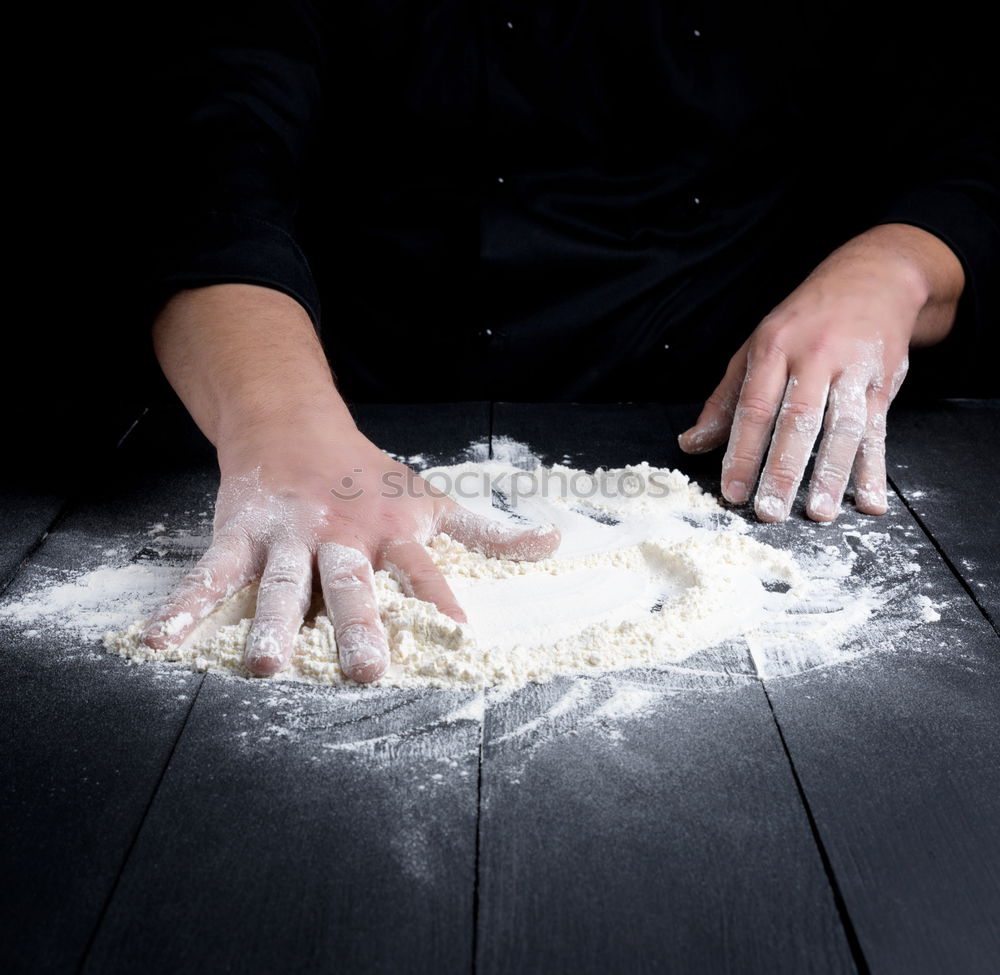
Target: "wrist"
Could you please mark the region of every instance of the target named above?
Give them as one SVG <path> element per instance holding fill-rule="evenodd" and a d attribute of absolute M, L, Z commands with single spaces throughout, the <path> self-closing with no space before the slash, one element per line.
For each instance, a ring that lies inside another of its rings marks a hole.
<path fill-rule="evenodd" d="M 895 223 L 876 226 L 849 241 L 828 259 L 836 266 L 845 261 L 878 279 L 880 288 L 888 288 L 899 301 L 912 323 L 911 342 L 915 345 L 929 345 L 941 340 L 947 335 L 954 321 L 965 280 L 963 268 L 956 255 L 940 238 L 916 226 Z"/>
<path fill-rule="evenodd" d="M 258 466 L 271 467 L 285 467 L 309 461 L 326 450 L 342 449 L 347 445 L 366 442 L 342 400 L 337 396 L 329 399 L 273 404 L 268 410 L 231 411 L 219 424 L 216 442 L 220 467 L 223 472 L 251 469 Z"/>
<path fill-rule="evenodd" d="M 956 301 L 965 287 L 964 271 L 958 258 L 946 243 L 935 235 L 916 226 L 905 224 L 885 224 L 874 227 L 864 235 L 875 243 L 889 259 L 894 258 L 900 270 L 914 289 L 920 291 L 926 304 L 944 301 Z"/>

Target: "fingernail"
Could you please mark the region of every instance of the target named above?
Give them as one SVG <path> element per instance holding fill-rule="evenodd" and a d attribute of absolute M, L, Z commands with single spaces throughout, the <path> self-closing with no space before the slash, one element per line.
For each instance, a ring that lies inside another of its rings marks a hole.
<path fill-rule="evenodd" d="M 388 664 L 388 648 L 369 627 L 361 624 L 354 624 L 345 628 L 339 642 L 339 651 L 342 668 L 349 677 L 361 683 L 368 683 L 377 679 L 383 675 Z"/>
<path fill-rule="evenodd" d="M 809 504 L 810 512 L 821 520 L 834 520 L 838 513 L 837 507 L 834 502 L 832 497 L 827 493 L 817 493 L 810 498 Z"/>
<path fill-rule="evenodd" d="M 158 640 L 164 638 L 165 632 L 162 622 L 155 622 L 144 628 L 140 634 L 140 642 L 146 645 L 152 640 Z"/>
<path fill-rule="evenodd" d="M 507 557 L 517 560 L 537 561 L 550 556 L 558 547 L 561 541 L 561 532 L 551 524 L 543 524 L 519 533 L 515 530 L 516 541 L 511 545 Z"/>
<path fill-rule="evenodd" d="M 741 481 L 730 481 L 724 488 L 723 493 L 726 499 L 732 503 L 741 504 L 746 502 L 749 496 L 749 490 L 747 484 Z"/>
<path fill-rule="evenodd" d="M 770 495 L 758 496 L 755 503 L 755 509 L 757 514 L 762 520 L 773 521 L 782 521 L 787 517 L 788 511 L 788 507 L 785 501 L 778 496 Z"/>
<path fill-rule="evenodd" d="M 688 453 L 706 453 L 712 449 L 712 442 L 707 440 L 711 431 L 703 427 L 693 427 L 678 436 L 678 442 L 681 449 Z"/>
<path fill-rule="evenodd" d="M 855 499 L 858 505 L 866 508 L 887 509 L 887 495 L 884 489 L 874 489 L 864 486 L 856 488 L 855 495 Z"/>
<path fill-rule="evenodd" d="M 251 675 L 257 677 L 270 677 L 284 669 L 286 663 L 280 655 L 254 654 L 245 658 L 245 665 Z"/>
<path fill-rule="evenodd" d="M 255 676 L 270 676 L 285 668 L 285 662 L 281 650 L 281 645 L 278 632 L 269 627 L 260 632 L 252 630 L 247 645 L 244 657 L 244 663 L 250 673 Z"/>

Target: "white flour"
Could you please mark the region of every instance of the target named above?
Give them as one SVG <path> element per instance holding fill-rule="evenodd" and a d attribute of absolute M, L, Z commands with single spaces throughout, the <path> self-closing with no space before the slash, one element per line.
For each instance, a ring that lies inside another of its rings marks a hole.
<path fill-rule="evenodd" d="M 804 565 L 789 554 L 750 538 L 745 521 L 729 513 L 680 473 L 642 466 L 591 473 L 557 465 L 528 472 L 507 461 L 483 460 L 424 472 L 424 477 L 472 509 L 510 520 L 556 523 L 564 536 L 556 556 L 538 563 L 490 560 L 441 534 L 431 542 L 430 551 L 469 616 L 469 625 L 457 624 L 430 604 L 405 596 L 387 572 L 376 573 L 377 595 L 392 654 L 391 666 L 380 684 L 393 686 L 484 687 L 544 681 L 558 674 L 596 672 L 676 663 L 701 650 L 741 637 L 748 641 L 759 671 L 769 669 L 769 647 L 777 648 L 783 661 L 795 655 L 804 667 L 830 662 L 851 630 L 868 619 L 878 602 L 874 594 L 860 594 L 843 585 L 847 567 L 825 556 Z M 171 657 L 196 669 L 240 672 L 255 599 L 251 587 L 218 611 Z M 298 638 L 286 679 L 333 684 L 347 683 L 339 666 L 331 623 L 318 603 Z M 163 659 L 138 643 L 141 619 L 105 639 L 107 649 L 135 660 Z M 529 455 L 522 449 L 516 458 L 524 464 Z"/>
<path fill-rule="evenodd" d="M 380 686 L 453 688 L 514 687 L 564 674 L 592 674 L 636 668 L 669 669 L 699 653 L 711 651 L 711 674 L 755 672 L 761 677 L 779 677 L 837 663 L 873 649 L 873 641 L 853 641 L 863 623 L 895 621 L 897 631 L 937 618 L 933 605 L 908 582 L 920 569 L 889 534 L 795 524 L 795 554 L 754 539 L 747 521 L 726 510 L 680 473 L 642 465 L 590 473 L 559 465 L 525 471 L 536 462 L 524 444 L 503 444 L 504 459 L 490 459 L 474 447 L 466 464 L 423 471 L 423 476 L 473 510 L 511 521 L 556 523 L 564 539 L 555 557 L 536 563 L 486 559 L 441 534 L 429 548 L 471 621 L 459 625 L 429 604 L 407 597 L 385 571 L 375 574 L 379 602 L 392 653 L 392 663 Z M 0 607 L 0 616 L 28 625 L 59 627 L 88 641 L 109 630 L 103 641 L 109 650 L 136 661 L 171 660 L 193 669 L 243 675 L 242 656 L 256 596 L 252 586 L 211 615 L 169 659 L 137 644 L 142 623 L 205 546 L 208 538 L 172 533 L 157 524 L 144 561 L 98 567 L 46 585 Z M 275 680 L 344 685 L 331 627 L 318 596 L 297 641 L 290 669 Z M 594 712 L 599 718 L 643 707 L 651 692 L 636 684 L 618 690 Z M 853 571 L 858 552 L 872 555 L 867 564 L 883 566 L 883 578 L 860 577 Z"/>

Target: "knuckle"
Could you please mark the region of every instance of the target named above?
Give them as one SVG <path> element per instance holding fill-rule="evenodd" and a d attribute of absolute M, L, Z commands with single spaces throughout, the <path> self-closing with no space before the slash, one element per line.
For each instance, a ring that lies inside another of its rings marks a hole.
<path fill-rule="evenodd" d="M 304 584 L 304 573 L 289 567 L 269 568 L 263 577 L 261 585 L 272 591 L 298 589 Z"/>
<path fill-rule="evenodd" d="M 376 650 L 384 641 L 381 634 L 370 616 L 350 614 L 343 614 L 340 622 L 336 629 L 336 642 L 341 650 Z"/>
<path fill-rule="evenodd" d="M 796 401 L 787 401 L 781 407 L 779 417 L 780 428 L 786 435 L 791 431 L 800 436 L 807 436 L 814 439 L 823 422 L 823 413 L 822 409 L 813 405 Z"/>
<path fill-rule="evenodd" d="M 725 459 L 724 463 L 727 470 L 742 467 L 751 467 L 756 465 L 759 461 L 759 455 L 756 450 L 743 444 L 736 444 L 730 451 Z"/>
<path fill-rule="evenodd" d="M 378 514 L 378 523 L 381 534 L 388 538 L 402 538 L 412 534 L 412 521 L 400 510 L 398 505 L 387 504 Z"/>
<path fill-rule="evenodd" d="M 356 537 L 359 533 L 359 523 L 353 507 L 349 509 L 346 505 L 331 505 L 322 515 L 323 534 L 332 539 L 343 540 L 341 544 L 351 544 L 347 540 Z"/>
<path fill-rule="evenodd" d="M 881 371 L 877 374 L 870 377 L 866 385 L 865 394 L 869 402 L 875 401 L 888 405 L 898 387 L 895 377 L 887 378 Z"/>
<path fill-rule="evenodd" d="M 869 391 L 878 389 L 877 385 L 869 383 L 865 378 L 857 376 L 846 370 L 832 383 L 829 394 L 829 404 L 832 411 L 837 412 L 863 412 L 866 407 L 866 398 Z"/>
<path fill-rule="evenodd" d="M 406 574 L 414 586 L 426 588 L 427 587 L 440 582 L 443 578 L 437 568 L 432 565 L 419 565 L 411 568 Z"/>
<path fill-rule="evenodd" d="M 835 460 L 829 460 L 817 465 L 815 473 L 816 480 L 829 488 L 835 485 L 841 485 L 846 483 L 850 475 L 851 467 Z"/>
<path fill-rule="evenodd" d="M 364 591 L 367 587 L 365 582 L 354 573 L 348 572 L 341 574 L 327 574 L 322 581 L 323 588 L 327 591 L 341 595 Z"/>
<path fill-rule="evenodd" d="M 256 637 L 270 633 L 277 636 L 279 632 L 290 628 L 291 622 L 286 615 L 274 609 L 257 611 L 253 624 L 253 631 Z"/>
<path fill-rule="evenodd" d="M 764 397 L 752 395 L 741 398 L 738 409 L 738 416 L 741 422 L 753 426 L 761 426 L 770 425 L 775 414 L 776 406 L 773 402 Z"/>
<path fill-rule="evenodd" d="M 789 319 L 789 313 L 785 310 L 772 309 L 769 313 L 762 318 L 755 331 L 752 344 L 759 344 L 774 337 L 788 327 Z"/>
<path fill-rule="evenodd" d="M 197 597 L 199 593 L 213 591 L 220 583 L 220 571 L 211 564 L 200 563 L 188 571 L 183 578 L 177 597 L 176 604 L 185 603 Z"/>
<path fill-rule="evenodd" d="M 785 358 L 784 346 L 786 345 L 786 331 L 781 325 L 760 326 L 749 351 L 748 364 L 756 367 L 773 364 Z"/>
<path fill-rule="evenodd" d="M 790 493 L 795 487 L 801 476 L 801 471 L 785 463 L 779 463 L 768 468 L 762 478 L 762 485 L 768 489 L 766 493 L 774 493 L 784 496 Z"/>
<path fill-rule="evenodd" d="M 731 396 L 723 393 L 718 389 L 709 395 L 705 402 L 705 406 L 717 412 L 732 412 L 733 405 Z"/>
<path fill-rule="evenodd" d="M 867 423 L 866 418 L 854 413 L 850 414 L 841 414 L 832 418 L 828 424 L 829 436 L 840 443 L 838 445 L 859 443 L 866 429 Z"/>
<path fill-rule="evenodd" d="M 810 359 L 824 359 L 831 355 L 835 352 L 835 342 L 831 333 L 826 330 L 822 330 L 817 333 L 812 335 L 806 343 L 806 357 Z"/>
<path fill-rule="evenodd" d="M 793 399 L 788 399 L 782 405 L 780 409 L 781 415 L 794 421 L 797 418 L 802 418 L 810 420 L 814 420 L 819 416 L 821 412 L 819 408 L 813 404 L 799 400 Z"/>
<path fill-rule="evenodd" d="M 887 414 L 885 410 L 877 410 L 870 411 L 864 435 L 864 439 L 884 439 L 886 434 L 887 420 Z"/>
<path fill-rule="evenodd" d="M 212 545 L 206 554 L 206 558 L 216 558 L 226 560 L 233 558 L 233 553 L 248 550 L 255 544 L 256 538 L 247 524 L 243 520 L 226 522 L 215 534 Z"/>
<path fill-rule="evenodd" d="M 859 452 L 862 458 L 866 461 L 874 461 L 884 459 L 885 453 L 885 441 L 883 437 L 879 436 L 867 436 L 861 439 L 859 446 Z"/>

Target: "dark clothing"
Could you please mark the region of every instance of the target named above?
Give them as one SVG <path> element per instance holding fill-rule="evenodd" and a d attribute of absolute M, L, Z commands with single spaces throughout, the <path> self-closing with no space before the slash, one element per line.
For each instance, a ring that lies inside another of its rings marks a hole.
<path fill-rule="evenodd" d="M 163 203 L 152 223 L 162 245 L 150 285 L 159 298 L 179 287 L 228 281 L 257 282 L 292 294 L 319 324 L 334 368 L 348 396 L 383 399 L 695 398 L 707 394 L 748 332 L 832 249 L 875 223 L 905 222 L 937 234 L 958 254 L 969 278 L 952 347 L 978 344 L 1000 327 L 1000 209 L 994 89 L 986 83 L 986 26 L 980 14 L 949 3 L 925 23 L 912 5 L 765 3 L 635 0 L 386 1 L 319 6 L 297 2 L 198 5 L 170 44 L 163 103 L 151 116 L 168 166 L 150 181 Z"/>

